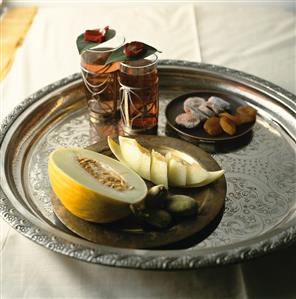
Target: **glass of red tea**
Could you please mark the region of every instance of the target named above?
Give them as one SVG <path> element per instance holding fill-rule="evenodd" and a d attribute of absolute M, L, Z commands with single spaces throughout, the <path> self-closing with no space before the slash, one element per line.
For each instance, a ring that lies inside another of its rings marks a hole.
<path fill-rule="evenodd" d="M 121 119 L 124 132 L 130 135 L 143 134 L 152 134 L 157 132 L 158 117 L 159 109 L 159 101 L 158 80 L 159 82 L 157 67 L 157 55 L 153 54 L 145 58 L 138 60 L 120 62 L 119 74 L 120 94 L 120 105 Z"/>
<path fill-rule="evenodd" d="M 116 35 L 115 37 L 105 42 L 96 49 L 87 50 L 81 54 L 81 72 L 84 81 L 89 112 L 89 118 L 91 122 L 96 123 L 102 122 L 114 118 L 119 107 L 119 93 L 118 74 L 120 63 L 116 62 L 108 64 L 104 64 L 112 52 L 124 44 L 124 37 L 120 35 Z"/>

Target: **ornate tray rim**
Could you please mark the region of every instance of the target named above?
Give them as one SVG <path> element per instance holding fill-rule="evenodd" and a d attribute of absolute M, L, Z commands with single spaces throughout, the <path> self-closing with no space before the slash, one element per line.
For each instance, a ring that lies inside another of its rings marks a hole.
<path fill-rule="evenodd" d="M 194 269 L 208 266 L 225 265 L 230 263 L 239 262 L 265 254 L 296 241 L 296 218 L 292 219 L 276 231 L 271 231 L 261 236 L 231 245 L 226 245 L 210 249 L 182 250 L 145 250 L 121 249 L 99 245 L 79 239 L 79 244 L 75 243 L 75 238 L 50 226 L 36 218 L 32 218 L 31 214 L 22 207 L 16 207 L 0 187 L 0 213 L 3 219 L 16 230 L 34 242 L 56 252 L 84 261 L 97 264 L 120 267 L 152 270 L 161 270 Z M 280 103 L 296 111 L 296 96 L 280 87 L 267 81 L 243 72 L 219 66 L 180 60 L 160 60 L 159 67 L 194 69 L 220 75 L 259 89 L 272 96 L 276 97 Z M 20 103 L 2 122 L 0 128 L 0 145 L 3 140 L 8 129 L 23 111 L 32 104 L 53 91 L 81 78 L 80 74 L 76 73 L 60 80 L 41 89 Z"/>

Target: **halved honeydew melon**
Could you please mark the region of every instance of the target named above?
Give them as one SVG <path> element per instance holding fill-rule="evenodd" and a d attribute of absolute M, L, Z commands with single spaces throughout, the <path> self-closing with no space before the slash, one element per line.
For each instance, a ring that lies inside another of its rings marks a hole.
<path fill-rule="evenodd" d="M 205 186 L 212 183 L 217 180 L 224 175 L 224 170 L 218 170 L 220 171 L 206 172 L 208 173 L 208 177 L 204 180 L 199 183 L 196 183 L 191 185 L 187 185 L 184 187 L 188 188 L 192 188 Z"/>
<path fill-rule="evenodd" d="M 145 148 L 138 143 L 136 139 L 129 138 L 121 136 L 119 136 L 119 141 L 121 150 L 123 157 L 134 170 L 143 178 L 147 180 L 151 180 L 150 179 L 151 155 L 149 150 Z M 134 155 L 134 158 L 129 156 Z"/>
<path fill-rule="evenodd" d="M 111 222 L 127 216 L 130 212 L 129 205 L 140 202 L 147 195 L 147 188 L 145 182 L 132 170 L 113 159 L 89 150 L 74 148 L 60 148 L 50 154 L 48 164 L 48 171 L 50 183 L 54 192 L 65 207 L 73 214 L 83 219 L 94 222 L 103 223 Z"/>
<path fill-rule="evenodd" d="M 168 167 L 168 182 L 169 186 L 185 186 L 186 184 L 186 179 L 187 169 L 186 162 L 180 158 L 175 156 L 170 152 L 168 152 L 165 157 L 167 161 Z"/>
<path fill-rule="evenodd" d="M 208 171 L 207 171 L 198 163 L 194 162 L 193 164 L 187 166 L 186 183 L 187 186 L 190 185 L 198 184 L 204 181 L 208 178 Z"/>
<path fill-rule="evenodd" d="M 151 171 L 150 173 L 152 182 L 157 185 L 164 185 L 167 189 L 168 187 L 168 177 L 167 162 L 164 156 L 157 152 L 153 150 L 152 149 L 151 156 Z"/>

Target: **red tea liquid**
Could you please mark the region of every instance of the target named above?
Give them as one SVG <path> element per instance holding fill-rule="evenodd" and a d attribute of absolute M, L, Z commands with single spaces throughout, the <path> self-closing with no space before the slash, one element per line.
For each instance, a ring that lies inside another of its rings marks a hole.
<path fill-rule="evenodd" d="M 118 106 L 119 90 L 118 78 L 119 62 L 106 65 L 104 65 L 108 57 L 112 53 L 112 49 L 105 48 L 105 52 L 86 51 L 81 56 L 81 64 L 82 74 L 84 78 L 86 94 L 87 99 L 90 112 L 90 117 L 92 121 L 100 120 L 103 118 L 108 118 L 115 115 Z"/>
<path fill-rule="evenodd" d="M 129 133 L 138 132 L 145 131 L 157 128 L 158 115 L 159 109 L 158 74 L 156 64 L 152 64 L 149 60 L 144 59 L 137 61 L 129 62 L 120 66 L 119 78 L 120 84 L 123 89 L 121 103 L 122 118 L 124 123 L 125 130 Z"/>

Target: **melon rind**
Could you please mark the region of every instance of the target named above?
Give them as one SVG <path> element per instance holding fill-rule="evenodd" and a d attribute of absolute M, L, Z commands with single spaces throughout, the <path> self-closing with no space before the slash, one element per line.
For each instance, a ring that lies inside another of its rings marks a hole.
<path fill-rule="evenodd" d="M 130 212 L 129 205 L 139 202 L 144 199 L 147 193 L 147 188 L 145 183 L 141 177 L 133 171 L 114 159 L 105 156 L 92 151 L 76 148 L 60 148 L 50 154 L 48 164 L 48 171 L 50 183 L 54 192 L 66 209 L 76 216 L 85 220 L 100 223 L 109 223 L 127 216 Z M 97 180 L 79 166 L 79 163 L 74 163 L 77 156 L 93 159 L 113 169 L 124 178 L 128 185 L 134 186 L 133 190 L 119 191 L 115 190 L 104 185 Z"/>

